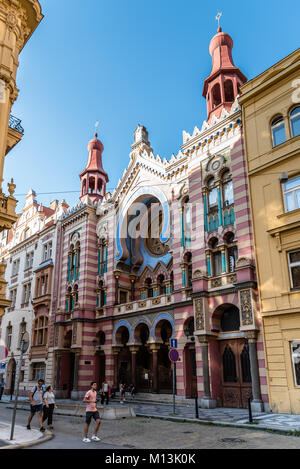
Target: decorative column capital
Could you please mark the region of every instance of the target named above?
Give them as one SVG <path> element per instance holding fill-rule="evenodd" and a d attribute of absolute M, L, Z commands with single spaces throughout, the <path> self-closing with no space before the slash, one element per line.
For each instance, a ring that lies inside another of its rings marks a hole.
<path fill-rule="evenodd" d="M 119 354 L 122 349 L 122 346 L 114 346 L 113 344 L 112 348 L 112 352 L 114 356 L 115 355 Z"/>
<path fill-rule="evenodd" d="M 245 336 L 249 343 L 256 343 L 257 341 L 258 331 L 254 329 L 255 330 L 245 331 Z"/>
<path fill-rule="evenodd" d="M 130 344 L 129 349 L 132 354 L 136 354 L 139 350 L 139 346 L 137 345 L 131 345 Z"/>
<path fill-rule="evenodd" d="M 158 352 L 158 351 L 160 348 L 161 344 L 157 343 L 151 343 L 153 344 L 149 344 L 149 348 L 151 352 Z"/>

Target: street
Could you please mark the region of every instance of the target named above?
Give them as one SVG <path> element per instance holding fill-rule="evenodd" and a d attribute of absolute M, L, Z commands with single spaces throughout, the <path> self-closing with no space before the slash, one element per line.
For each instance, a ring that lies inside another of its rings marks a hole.
<path fill-rule="evenodd" d="M 236 428 L 228 428 L 189 423 L 180 423 L 147 418 L 126 419 L 118 420 L 103 420 L 101 425 L 99 435 L 102 442 L 86 444 L 82 442 L 82 434 L 84 423 L 84 418 L 65 416 L 55 416 L 54 421 L 54 438 L 40 445 L 28 448 L 33 449 L 124 449 L 300 449 L 300 438 L 253 430 Z M 28 412 L 18 410 L 16 422 L 20 425 L 25 425 L 28 417 Z M 0 419 L 9 422 L 12 410 L 1 406 L 0 411 Z M 32 423 L 32 428 L 38 428 L 37 416 Z M 89 436 L 91 436 L 94 423 L 91 423 Z"/>

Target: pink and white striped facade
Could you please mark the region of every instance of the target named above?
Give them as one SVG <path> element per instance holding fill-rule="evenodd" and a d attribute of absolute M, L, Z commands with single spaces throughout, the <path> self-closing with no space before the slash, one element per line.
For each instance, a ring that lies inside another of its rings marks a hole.
<path fill-rule="evenodd" d="M 253 241 L 240 108 L 235 94 L 230 106 L 226 105 L 214 115 L 210 112 L 209 123 L 205 121 L 201 129 L 195 128 L 193 134 L 183 133 L 183 145 L 177 156 L 167 160 L 154 155 L 145 127 L 139 125 L 135 132 L 129 163 L 114 193 L 86 193 L 79 204 L 60 219 L 57 228 L 57 247 L 53 282 L 51 345 L 56 356 L 53 377 L 58 395 L 76 398 L 83 395 L 93 379 L 101 384 L 105 376 L 111 386 L 118 387 L 121 381 L 129 385 L 134 384 L 139 392 L 170 393 L 172 388 L 171 366 L 168 356 L 171 338 L 177 339 L 180 358 L 176 370 L 176 394 L 182 397 L 192 397 L 197 393 L 203 406 L 247 407 L 247 397 L 252 395 L 256 408 L 268 410 L 268 394 L 256 279 Z M 153 222 L 159 229 L 158 236 L 151 236 L 147 230 L 143 232 L 152 203 L 159 207 Z M 142 231 L 135 237 L 129 233 L 129 224 L 136 218 L 136 231 Z M 104 149 L 97 139 L 89 143 L 89 147 Z M 219 30 L 221 47 L 230 43 Z M 146 207 L 142 214 L 136 203 Z"/>

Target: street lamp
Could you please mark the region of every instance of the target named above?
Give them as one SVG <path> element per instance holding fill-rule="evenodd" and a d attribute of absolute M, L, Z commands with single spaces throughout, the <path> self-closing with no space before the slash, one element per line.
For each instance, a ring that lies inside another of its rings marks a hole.
<path fill-rule="evenodd" d="M 190 336 L 192 342 L 196 341 L 195 340 L 195 337 L 193 336 L 194 332 L 194 329 L 190 326 L 191 327 L 186 327 L 184 330 L 185 335 L 187 338 L 187 340 Z"/>

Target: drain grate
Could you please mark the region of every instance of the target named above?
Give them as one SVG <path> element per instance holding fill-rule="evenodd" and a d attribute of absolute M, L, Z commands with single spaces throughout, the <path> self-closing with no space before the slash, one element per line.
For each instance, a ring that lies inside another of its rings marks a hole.
<path fill-rule="evenodd" d="M 238 438 L 224 438 L 220 440 L 221 442 L 228 443 L 246 443 L 246 440 L 245 440 Z"/>
<path fill-rule="evenodd" d="M 184 431 L 183 434 L 191 434 L 194 432 L 190 431 Z"/>

